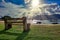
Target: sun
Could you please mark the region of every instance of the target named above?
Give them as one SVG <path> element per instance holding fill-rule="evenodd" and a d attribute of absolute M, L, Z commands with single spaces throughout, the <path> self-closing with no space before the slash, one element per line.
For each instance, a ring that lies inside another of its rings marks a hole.
<path fill-rule="evenodd" d="M 39 0 L 32 0 L 31 3 L 31 7 L 34 8 L 38 7 L 40 3 Z"/>
<path fill-rule="evenodd" d="M 40 7 L 44 6 L 43 5 L 43 0 L 25 0 L 26 3 L 28 3 L 27 7 L 28 5 L 28 9 L 26 13 L 27 13 L 27 16 L 33 17 L 33 16 L 42 14 L 42 11 Z"/>

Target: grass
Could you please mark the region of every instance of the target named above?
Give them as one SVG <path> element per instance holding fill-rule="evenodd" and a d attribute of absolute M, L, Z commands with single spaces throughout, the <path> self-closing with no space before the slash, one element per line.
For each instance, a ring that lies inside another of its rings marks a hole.
<path fill-rule="evenodd" d="M 4 31 L 4 25 L 2 24 L 0 24 L 0 40 L 60 40 L 60 25 L 59 24 L 57 25 L 31 25 L 30 29 L 31 28 L 32 29 L 28 32 L 25 32 L 24 34 L 23 30 L 23 26 L 17 25 L 12 25 L 14 26 L 10 29 L 6 31 Z"/>

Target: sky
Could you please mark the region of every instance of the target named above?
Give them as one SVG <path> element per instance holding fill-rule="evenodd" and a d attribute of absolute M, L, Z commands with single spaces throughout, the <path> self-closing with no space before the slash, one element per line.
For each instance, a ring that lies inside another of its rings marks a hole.
<path fill-rule="evenodd" d="M 13 17 L 20 17 L 25 16 L 32 17 L 37 15 L 44 14 L 44 13 L 49 15 L 52 14 L 58 14 L 56 13 L 60 14 L 60 0 L 37 0 L 39 1 L 35 0 L 0 0 L 0 18 L 2 16 L 6 16 L 7 15 Z M 42 12 L 42 10 L 43 10 L 43 11 Z"/>
<path fill-rule="evenodd" d="M 44 0 L 44 2 L 50 4 L 51 3 L 55 3 L 60 4 L 60 0 Z"/>
<path fill-rule="evenodd" d="M 5 0 L 6 2 L 10 2 L 17 5 L 22 5 L 20 4 L 25 5 L 25 1 L 24 3 L 25 0 Z M 51 3 L 55 3 L 60 4 L 60 0 L 43 0 L 44 2 L 45 3 L 50 4 Z M 0 1 L 1 1 L 2 0 L 0 0 Z"/>

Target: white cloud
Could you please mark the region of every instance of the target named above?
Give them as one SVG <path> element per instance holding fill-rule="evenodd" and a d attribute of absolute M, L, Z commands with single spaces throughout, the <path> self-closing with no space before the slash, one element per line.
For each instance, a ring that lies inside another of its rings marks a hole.
<path fill-rule="evenodd" d="M 55 13 L 60 14 L 60 10 L 59 11 L 60 7 L 57 3 L 52 3 L 50 4 L 42 4 L 44 5 L 40 8 L 43 8 L 44 13 L 47 13 L 48 15 L 55 14 L 57 14 Z M 59 13 L 57 13 L 58 11 Z"/>
<path fill-rule="evenodd" d="M 42 14 L 46 14 L 50 15 L 53 14 L 54 11 L 54 14 L 60 14 L 59 10 L 60 12 L 60 6 L 59 5 L 55 3 L 49 4 L 43 4 L 45 3 L 40 4 L 38 8 L 32 9 L 31 10 L 30 6 L 31 8 L 30 3 L 26 5 L 27 8 L 21 8 L 25 6 L 22 5 L 16 5 L 11 3 L 7 3 L 3 2 L 2 5 L 6 8 L 0 8 L 0 15 L 3 16 L 8 15 L 12 17 L 19 17 L 19 18 L 25 15 L 26 16 L 31 17 Z M 28 2 L 29 2 L 29 1 L 28 0 Z"/>
<path fill-rule="evenodd" d="M 26 9 L 21 7 L 24 7 L 22 5 L 18 5 L 20 6 L 10 3 L 3 3 L 5 4 L 2 3 L 5 8 L 0 8 L 0 15 L 3 16 L 8 15 L 12 17 L 22 17 L 24 12 L 26 11 Z"/>

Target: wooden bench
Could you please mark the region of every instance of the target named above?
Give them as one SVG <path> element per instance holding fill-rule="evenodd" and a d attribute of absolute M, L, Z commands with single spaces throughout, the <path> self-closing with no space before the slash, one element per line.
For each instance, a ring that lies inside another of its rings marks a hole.
<path fill-rule="evenodd" d="M 13 18 L 6 16 L 5 16 L 1 19 L 4 19 L 5 26 L 5 30 L 7 30 L 11 28 L 12 28 L 12 23 L 23 23 L 23 28 L 24 32 L 31 30 L 30 29 L 30 25 L 31 24 L 27 23 L 27 18 L 26 17 L 18 18 Z"/>

